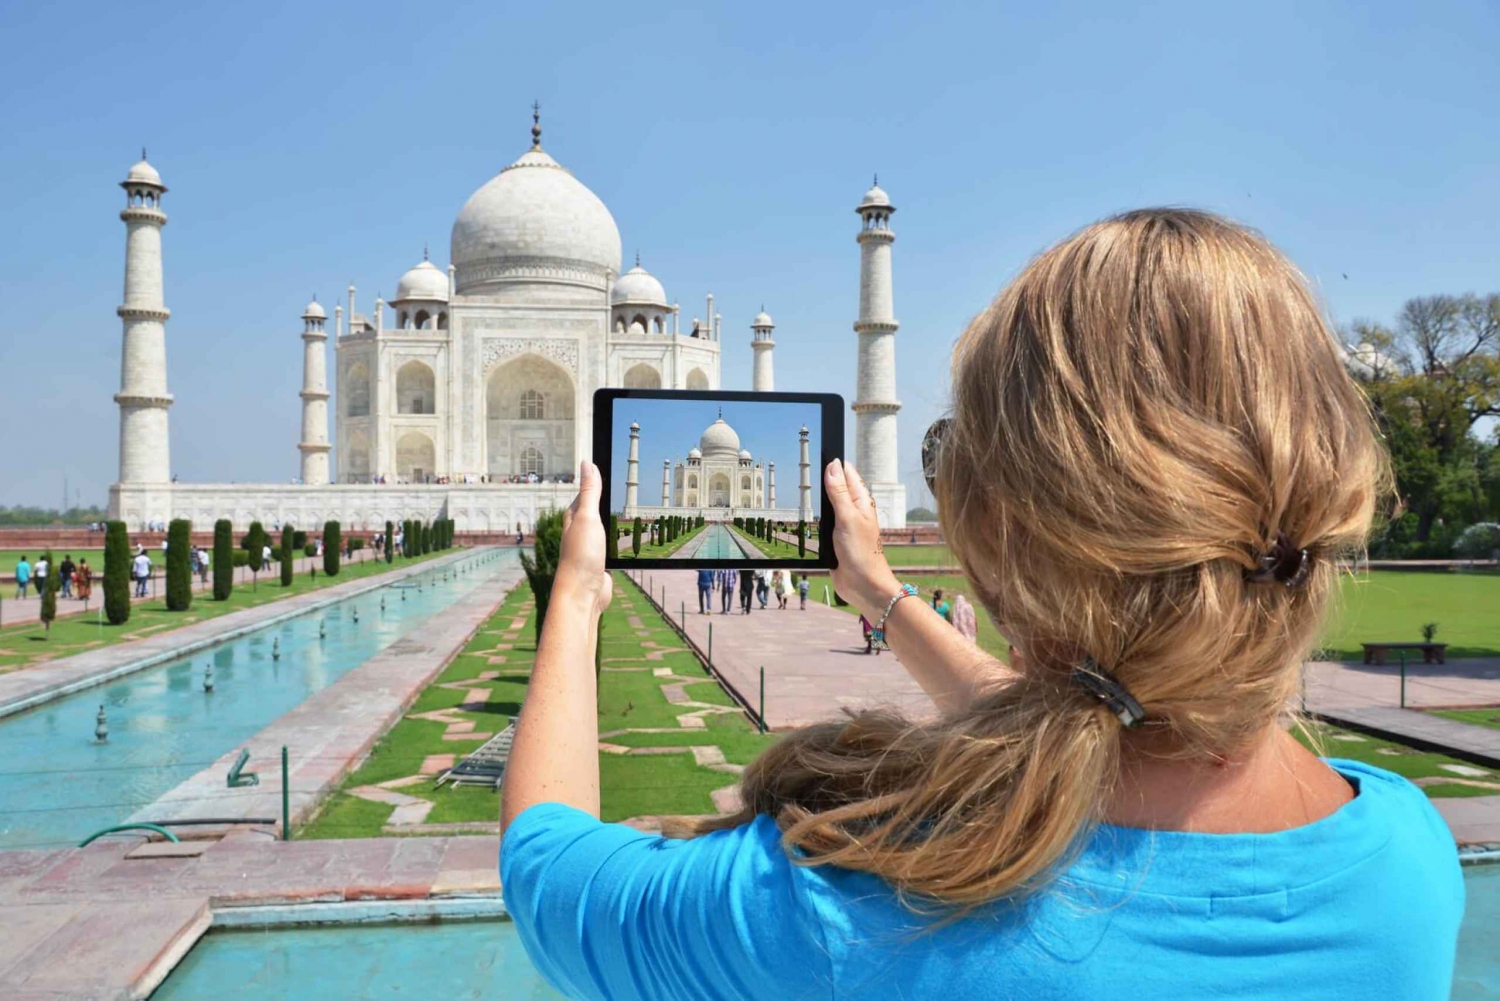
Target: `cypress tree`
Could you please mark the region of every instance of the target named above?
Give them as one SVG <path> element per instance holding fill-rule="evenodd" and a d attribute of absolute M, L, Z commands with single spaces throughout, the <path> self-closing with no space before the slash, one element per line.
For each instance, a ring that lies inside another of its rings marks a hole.
<path fill-rule="evenodd" d="M 643 524 L 641 518 L 638 516 L 634 518 L 632 526 L 632 555 L 638 557 L 641 548 Z"/>
<path fill-rule="evenodd" d="M 342 542 L 341 537 L 341 527 L 338 520 L 329 520 L 324 527 L 324 569 L 325 575 L 330 577 L 335 576 L 339 573 Z"/>
<path fill-rule="evenodd" d="M 128 621 L 131 609 L 130 588 L 130 573 L 131 559 L 126 528 L 123 521 L 112 521 L 107 524 L 104 557 L 103 591 L 106 617 L 112 625 L 121 625 Z"/>
<path fill-rule="evenodd" d="M 49 550 L 44 553 L 42 558 L 46 561 L 49 571 L 45 579 L 41 597 L 39 616 L 44 625 L 47 638 L 50 638 L 50 626 L 57 614 L 57 595 L 60 588 L 60 575 L 52 552 Z"/>
<path fill-rule="evenodd" d="M 254 590 L 258 585 L 258 573 L 262 567 L 262 555 L 266 537 L 265 529 L 259 521 L 253 521 L 250 526 L 246 541 L 248 552 L 248 565 L 252 572 L 252 586 Z"/>
<path fill-rule="evenodd" d="M 403 523 L 403 557 L 410 558 L 415 555 L 414 521 L 410 519 L 406 519 Z"/>
<path fill-rule="evenodd" d="M 618 559 L 618 544 L 619 532 L 618 517 L 612 514 L 609 521 L 607 540 L 607 559 Z"/>
<path fill-rule="evenodd" d="M 386 563 L 389 564 L 393 562 L 394 554 L 394 544 L 393 540 L 394 530 L 394 523 L 388 519 L 385 523 L 384 534 L 384 558 Z"/>
<path fill-rule="evenodd" d="M 799 520 L 797 530 L 797 536 L 798 556 L 803 558 L 806 554 L 807 524 L 805 520 Z"/>
<path fill-rule="evenodd" d="M 169 524 L 167 544 L 165 601 L 168 611 L 186 611 L 190 606 L 192 597 L 190 552 L 191 546 L 191 521 L 184 519 L 173 519 Z"/>
<path fill-rule="evenodd" d="M 285 525 L 283 529 L 280 550 L 280 582 L 283 587 L 290 587 L 293 582 L 294 563 L 296 550 L 295 543 L 295 533 L 291 525 Z"/>
<path fill-rule="evenodd" d="M 228 599 L 232 593 L 234 564 L 233 559 L 234 552 L 231 521 L 221 518 L 215 524 L 212 560 L 213 586 L 213 596 L 216 601 L 223 601 Z"/>
<path fill-rule="evenodd" d="M 536 607 L 535 634 L 539 641 L 544 622 L 559 558 L 563 518 L 562 511 L 550 510 L 543 513 L 537 518 L 534 534 L 534 555 L 520 553 L 520 560 L 533 593 Z"/>

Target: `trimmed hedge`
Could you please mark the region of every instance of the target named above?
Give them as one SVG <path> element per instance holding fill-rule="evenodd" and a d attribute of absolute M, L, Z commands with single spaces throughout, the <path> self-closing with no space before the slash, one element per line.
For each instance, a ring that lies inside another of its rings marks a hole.
<path fill-rule="evenodd" d="M 233 547 L 232 524 L 228 519 L 220 519 L 215 524 L 212 560 L 213 584 L 213 598 L 218 601 L 228 600 L 232 592 L 235 561 L 235 556 L 239 551 Z"/>
<path fill-rule="evenodd" d="M 618 546 L 619 530 L 618 517 L 611 514 L 607 539 L 607 558 L 612 559 L 618 558 Z"/>
<path fill-rule="evenodd" d="M 252 521 L 246 539 L 246 548 L 249 555 L 248 564 L 253 573 L 258 574 L 263 565 L 263 548 L 266 544 L 266 532 L 260 521 Z"/>
<path fill-rule="evenodd" d="M 42 556 L 48 567 L 48 573 L 44 580 L 44 586 L 40 596 L 41 600 L 39 616 L 45 628 L 46 637 L 50 638 L 50 624 L 56 618 L 57 606 L 57 596 L 60 589 L 61 576 L 52 552 L 49 548 Z"/>
<path fill-rule="evenodd" d="M 335 576 L 339 573 L 342 544 L 340 522 L 336 520 L 331 520 L 325 523 L 323 532 L 324 554 L 324 571 L 327 576 Z"/>
<path fill-rule="evenodd" d="M 386 563 L 389 564 L 393 562 L 394 554 L 394 525 L 392 521 L 386 520 L 384 528 L 384 544 L 383 555 Z"/>
<path fill-rule="evenodd" d="M 131 559 L 126 527 L 123 521 L 112 521 L 107 524 L 104 557 L 103 591 L 106 618 L 113 625 L 121 625 L 128 621 L 131 609 L 130 588 L 130 576 Z"/>
<path fill-rule="evenodd" d="M 638 516 L 634 518 L 632 526 L 632 544 L 633 556 L 638 556 L 641 546 L 643 526 L 642 519 Z"/>
<path fill-rule="evenodd" d="M 519 556 L 535 601 L 535 636 L 540 639 L 560 555 L 563 512 L 549 509 L 537 518 L 534 536 L 534 556 L 523 552 Z"/>
<path fill-rule="evenodd" d="M 174 519 L 169 524 L 167 544 L 165 600 L 168 611 L 185 611 L 190 608 L 192 597 L 191 549 L 191 522 L 186 519 Z"/>
<path fill-rule="evenodd" d="M 290 587 L 293 582 L 295 555 L 297 549 L 295 541 L 296 532 L 289 526 L 283 526 L 280 553 L 280 582 L 283 587 Z"/>

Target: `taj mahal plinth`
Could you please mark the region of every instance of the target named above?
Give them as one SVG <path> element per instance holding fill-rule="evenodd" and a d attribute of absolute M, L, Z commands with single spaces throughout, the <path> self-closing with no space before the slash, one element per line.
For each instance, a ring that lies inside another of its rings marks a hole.
<path fill-rule="evenodd" d="M 326 520 L 339 520 L 346 531 L 379 531 L 387 520 L 452 518 L 459 532 L 528 531 L 539 513 L 571 503 L 577 462 L 590 454 L 593 392 L 600 387 L 714 389 L 721 387 L 722 317 L 707 293 L 704 314 L 686 323 L 660 281 L 639 263 L 622 273 L 621 236 L 604 202 L 542 148 L 539 116 L 533 115 L 531 147 L 471 195 L 453 223 L 446 269 L 424 258 L 400 277 L 389 302 L 378 296 L 363 309 L 354 284 L 334 310 L 330 336 L 327 310 L 314 299 L 301 313 L 303 373 L 298 477 L 289 483 L 196 483 L 178 479 L 169 459 L 166 330 L 162 245 L 164 183 L 144 155 L 127 173 L 125 297 L 117 312 L 123 324 L 119 481 L 110 487 L 109 512 L 133 530 L 177 518 L 190 518 L 198 530 L 226 517 L 241 531 L 252 521 L 317 530 Z M 882 525 L 905 526 L 904 490 L 895 477 L 895 368 L 888 224 L 873 225 L 867 205 L 890 203 L 878 185 L 864 195 L 860 302 L 856 456 L 878 498 L 900 502 L 880 507 Z M 772 390 L 772 321 L 762 308 L 750 325 L 755 390 Z M 710 495 L 690 506 L 686 461 L 675 473 L 663 470 L 663 497 L 672 507 L 709 506 Z M 774 509 L 774 471 L 755 470 L 747 508 Z M 334 395 L 328 389 L 328 341 L 333 340 Z"/>

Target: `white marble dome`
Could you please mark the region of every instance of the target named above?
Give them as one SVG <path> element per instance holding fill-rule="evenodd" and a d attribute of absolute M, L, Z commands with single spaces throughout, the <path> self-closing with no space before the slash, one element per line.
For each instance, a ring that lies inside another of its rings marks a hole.
<path fill-rule="evenodd" d="M 649 304 L 666 308 L 669 304 L 663 285 L 637 262 L 636 265 L 620 277 L 612 288 L 611 298 L 612 304 Z"/>
<path fill-rule="evenodd" d="M 127 174 L 127 182 L 142 183 L 158 186 L 163 186 L 159 173 L 144 157 L 132 165 Z"/>
<path fill-rule="evenodd" d="M 774 322 L 769 314 L 763 310 L 754 317 L 752 323 L 752 327 L 774 327 Z"/>
<path fill-rule="evenodd" d="M 597 274 L 602 282 L 603 271 L 619 273 L 622 247 L 617 225 L 603 201 L 540 148 L 533 148 L 475 192 L 461 209 L 451 229 L 450 254 L 460 288 L 503 276 L 514 269 L 537 274 L 536 269 Z"/>
<path fill-rule="evenodd" d="M 428 260 L 424 260 L 403 274 L 399 280 L 393 302 L 408 300 L 448 301 L 448 276 Z"/>
<path fill-rule="evenodd" d="M 303 318 L 307 318 L 326 319 L 326 313 L 322 307 L 315 299 L 306 306 L 303 314 Z"/>
<path fill-rule="evenodd" d="M 740 440 L 735 430 L 720 417 L 707 428 L 700 437 L 699 448 L 703 457 L 707 459 L 736 459 L 740 452 Z"/>
<path fill-rule="evenodd" d="M 858 208 L 860 210 L 879 207 L 890 207 L 891 203 L 888 195 L 877 183 L 867 190 Z"/>
<path fill-rule="evenodd" d="M 752 453 L 747 449 L 741 449 L 738 455 L 738 459 L 745 461 L 752 461 Z"/>
<path fill-rule="evenodd" d="M 697 447 L 692 447 L 688 453 L 688 458 L 697 460 L 702 458 L 702 451 Z"/>

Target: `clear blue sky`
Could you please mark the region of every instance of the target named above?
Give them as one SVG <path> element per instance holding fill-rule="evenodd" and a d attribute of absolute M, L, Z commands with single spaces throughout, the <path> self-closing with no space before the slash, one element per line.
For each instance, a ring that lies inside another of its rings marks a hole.
<path fill-rule="evenodd" d="M 799 467 L 799 428 L 809 427 L 813 510 L 821 508 L 819 460 L 820 452 L 820 408 L 816 404 L 696 401 L 692 400 L 616 400 L 612 449 L 611 510 L 623 509 L 630 423 L 640 424 L 638 503 L 645 505 L 661 504 L 661 471 L 664 458 L 674 465 L 685 460 L 688 449 L 698 446 L 700 436 L 718 417 L 720 412 L 739 437 L 742 449 L 749 449 L 755 463 L 776 463 L 777 506 L 795 511 L 798 503 Z"/>
<path fill-rule="evenodd" d="M 901 467 L 912 503 L 920 502 L 919 435 L 946 403 L 950 346 L 962 327 L 1036 251 L 1097 216 L 1166 202 L 1217 209 L 1265 230 L 1303 266 L 1337 321 L 1391 318 L 1403 299 L 1425 293 L 1500 290 L 1500 6 L 1476 0 L 1450 3 L 1070 4 L 588 4 L 4 4 L 0 32 L 8 41 L 0 169 L 8 208 L 0 261 L 6 321 L 0 344 L 8 413 L 0 425 L 0 503 L 59 503 L 65 474 L 88 502 L 101 500 L 115 475 L 123 238 L 119 181 L 144 144 L 167 181 L 166 281 L 174 470 L 187 480 L 287 480 L 297 472 L 302 307 L 315 291 L 328 303 L 353 279 L 367 304 L 419 258 L 425 241 L 444 266 L 451 221 L 468 195 L 526 148 L 532 98 L 544 103 L 545 146 L 612 208 L 629 258 L 637 248 L 690 318 L 712 290 L 725 316 L 724 387 L 750 387 L 750 319 L 763 302 L 777 321 L 777 388 L 853 393 L 858 255 L 854 206 L 876 170 L 895 203 Z"/>

